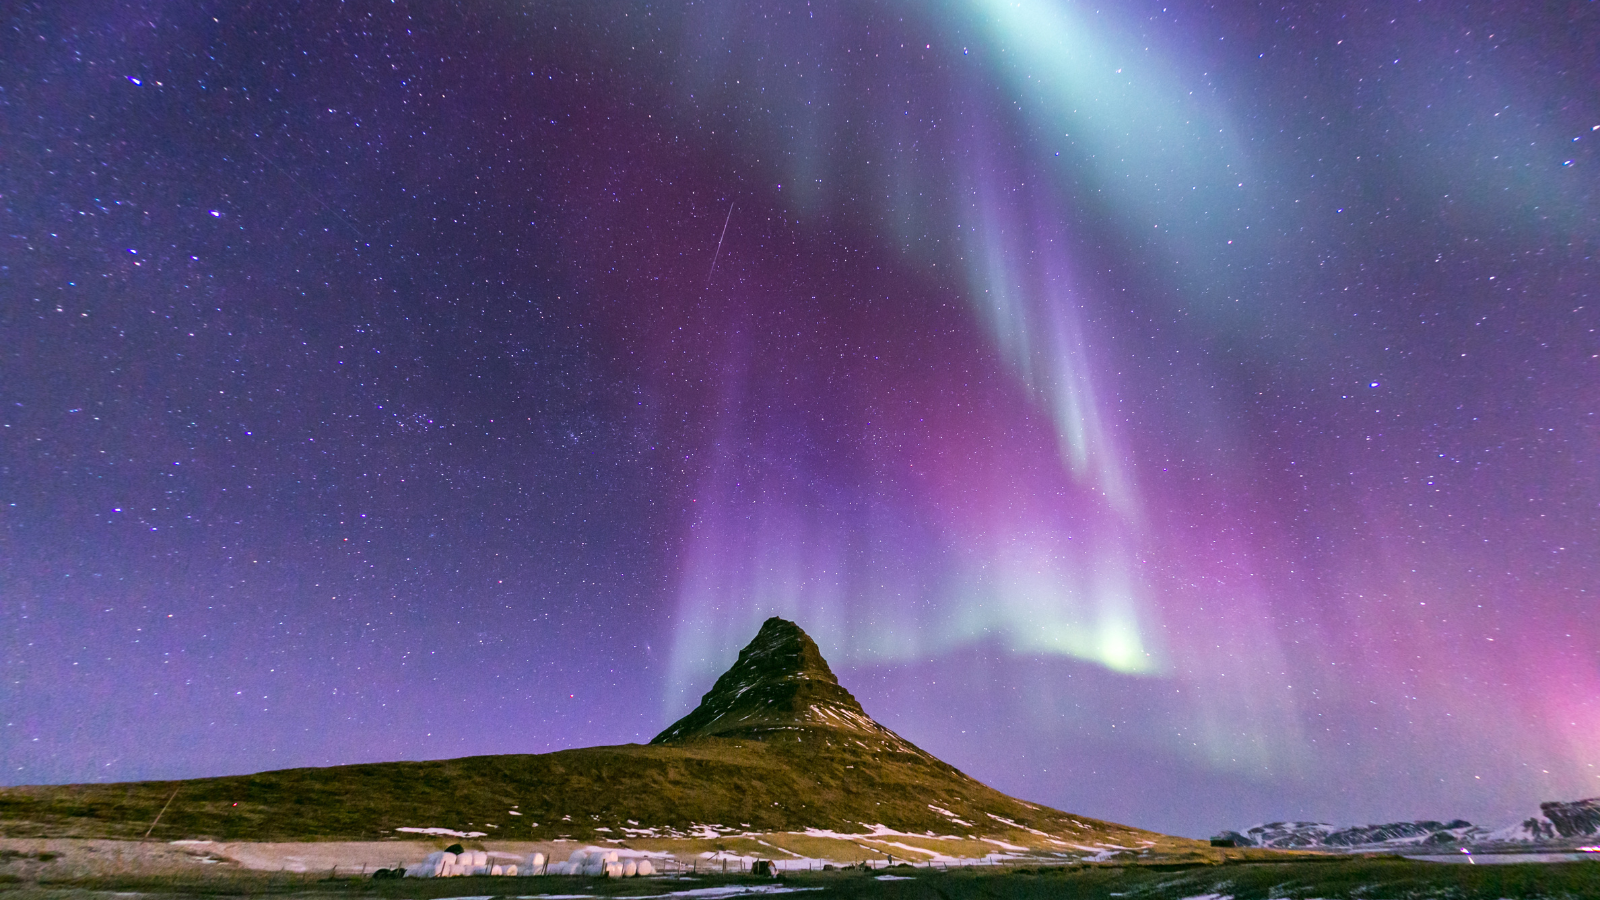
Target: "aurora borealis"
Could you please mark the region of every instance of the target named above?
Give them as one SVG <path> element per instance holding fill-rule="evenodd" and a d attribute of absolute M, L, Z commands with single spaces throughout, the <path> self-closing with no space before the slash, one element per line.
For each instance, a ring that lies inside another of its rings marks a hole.
<path fill-rule="evenodd" d="M 1600 795 L 1600 264 L 1600 15 L 1595 4 L 1388 4 L 865 2 L 184 4 L 154 0 L 15 5 L 0 43 L 0 621 L 4 625 L 0 779 L 9 784 L 188 777 L 304 765 L 545 750 L 647 739 L 692 706 L 769 614 L 795 619 L 875 718 L 987 784 L 1074 812 L 1195 837 L 1272 818 L 1359 823 L 1435 816 L 1499 825 L 1533 814 L 1539 801 Z"/>

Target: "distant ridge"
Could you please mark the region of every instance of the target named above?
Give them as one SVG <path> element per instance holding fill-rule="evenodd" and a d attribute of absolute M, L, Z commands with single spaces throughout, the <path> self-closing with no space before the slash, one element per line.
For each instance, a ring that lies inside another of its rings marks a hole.
<path fill-rule="evenodd" d="M 1415 852 L 1435 852 L 1512 845 L 1528 847 L 1565 848 L 1592 841 L 1600 832 L 1600 797 L 1575 801 L 1552 801 L 1540 803 L 1541 815 L 1494 830 L 1459 819 L 1446 822 L 1423 820 L 1343 827 L 1317 822 L 1272 822 L 1218 834 L 1215 839 L 1233 842 L 1232 846 L 1280 849 L 1349 851 L 1400 850 Z"/>
<path fill-rule="evenodd" d="M 1036 853 L 1048 858 L 1105 860 L 1145 854 L 1210 852 L 1206 845 L 1023 802 L 991 789 L 918 748 L 871 718 L 833 674 L 814 642 L 794 623 L 772 617 L 694 709 L 649 743 L 423 762 L 395 762 L 287 770 L 183 781 L 0 788 L 0 837 L 140 837 L 159 816 L 155 839 L 272 840 L 394 840 L 408 833 L 443 832 L 508 841 L 687 841 L 699 851 L 743 840 L 759 855 L 788 840 L 800 855 L 815 855 L 826 844 L 853 854 L 870 853 L 941 857 Z"/>

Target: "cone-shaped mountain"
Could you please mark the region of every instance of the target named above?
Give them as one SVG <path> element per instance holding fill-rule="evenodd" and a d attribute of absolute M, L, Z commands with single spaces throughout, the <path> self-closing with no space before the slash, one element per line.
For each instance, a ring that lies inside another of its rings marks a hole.
<path fill-rule="evenodd" d="M 914 836 L 945 835 L 942 852 L 979 856 L 996 846 L 1026 846 L 1058 854 L 1097 852 L 1099 848 L 1190 847 L 1194 843 L 1082 817 L 1007 797 L 924 752 L 873 720 L 835 677 L 813 641 L 794 623 L 772 617 L 694 709 L 649 743 L 423 762 L 397 762 L 286 770 L 183 781 L 0 788 L 0 836 L 140 837 L 158 816 L 160 839 L 276 840 L 394 838 L 400 828 L 441 827 L 466 832 L 491 830 L 499 841 L 682 839 L 765 833 L 768 844 L 751 843 L 749 852 L 768 853 L 777 835 L 853 834 L 842 846 L 862 853 L 889 829 L 903 836 L 873 852 L 892 852 Z M 163 812 L 177 790 L 182 800 Z"/>
<path fill-rule="evenodd" d="M 900 749 L 921 752 L 867 715 L 856 699 L 838 682 L 814 641 L 796 624 L 777 617 L 769 618 L 731 667 L 702 698 L 698 707 L 655 737 L 651 744 L 666 744 L 713 736 L 764 738 L 780 733 L 833 728 Z"/>

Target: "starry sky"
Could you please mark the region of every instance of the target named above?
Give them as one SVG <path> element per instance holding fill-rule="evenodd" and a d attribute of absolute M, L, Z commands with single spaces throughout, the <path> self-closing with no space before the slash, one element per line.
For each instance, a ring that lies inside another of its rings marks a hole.
<path fill-rule="evenodd" d="M 926 749 L 1008 793 L 1080 813 L 1195 837 L 1274 818 L 1356 823 L 1458 816 L 1495 826 L 1536 814 L 1538 801 L 1600 795 L 1600 3 L 810 0 L 679 3 L 365 0 L 265 3 L 66 1 L 7 5 L 0 51 L 0 783 L 186 778 L 295 766 L 549 750 L 647 739 L 689 709 L 769 614 L 797 620 L 872 715 Z"/>

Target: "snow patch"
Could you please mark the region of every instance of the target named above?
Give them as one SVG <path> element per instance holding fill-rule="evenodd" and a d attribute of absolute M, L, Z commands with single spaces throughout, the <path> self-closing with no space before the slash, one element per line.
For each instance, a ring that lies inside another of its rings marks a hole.
<path fill-rule="evenodd" d="M 778 885 L 744 885 L 693 889 L 640 897 L 633 900 L 651 900 L 658 897 L 680 897 L 715 898 L 733 896 L 819 891 L 820 887 L 801 888 Z"/>
<path fill-rule="evenodd" d="M 963 820 L 958 817 L 951 811 L 929 804 L 928 807 L 932 810 L 950 819 L 955 823 L 967 827 L 973 827 L 972 823 Z"/>
<path fill-rule="evenodd" d="M 1111 860 L 1118 851 L 1112 850 L 1099 850 L 1101 851 L 1083 857 L 1081 861 L 1088 862 L 1105 862 Z"/>
<path fill-rule="evenodd" d="M 402 827 L 394 829 L 396 832 L 458 837 L 463 838 L 474 838 L 487 836 L 486 832 L 465 832 L 442 828 L 432 827 L 428 828 L 416 827 Z M 443 900 L 456 900 L 456 898 L 443 898 Z"/>
<path fill-rule="evenodd" d="M 1047 837 L 1052 836 L 1045 832 L 1023 825 L 1008 818 L 996 815 L 992 813 L 986 813 L 989 817 L 1009 826 L 1014 829 L 1019 830 L 1026 831 L 1036 835 Z"/>

